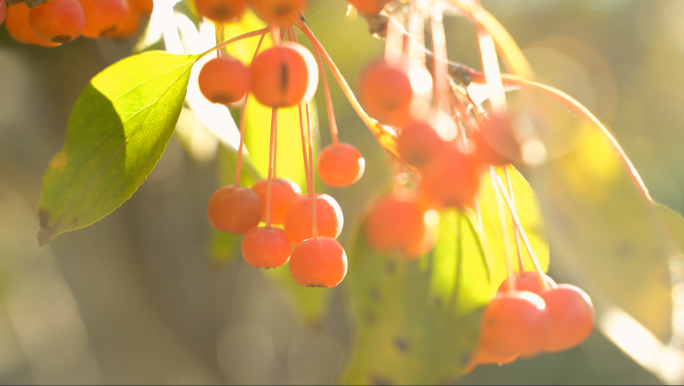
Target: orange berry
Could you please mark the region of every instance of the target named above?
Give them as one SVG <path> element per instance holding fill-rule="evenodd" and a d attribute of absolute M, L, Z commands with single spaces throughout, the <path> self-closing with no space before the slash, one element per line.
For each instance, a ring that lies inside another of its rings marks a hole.
<path fill-rule="evenodd" d="M 561 284 L 556 288 L 552 289 L 540 295 L 546 304 L 547 311 L 551 321 L 551 329 L 548 338 L 543 346 L 544 352 L 556 352 L 569 349 L 578 345 L 586 339 L 591 333 L 593 329 L 595 319 L 593 305 L 589 296 L 579 288 L 575 286 L 567 284 Z"/>
<path fill-rule="evenodd" d="M 354 6 L 358 12 L 358 13 L 368 15 L 375 15 L 381 12 L 384 8 L 389 2 L 389 0 L 347 0 L 350 4 Z"/>
<path fill-rule="evenodd" d="M 311 201 L 308 195 L 302 195 L 291 201 L 286 210 L 284 220 L 284 227 L 294 244 L 298 244 L 304 240 L 313 238 L 312 214 Z M 316 197 L 316 216 L 318 235 L 333 238 L 337 238 L 341 232 L 343 227 L 343 214 L 339 205 L 331 196 L 324 194 L 318 194 Z"/>
<path fill-rule="evenodd" d="M 287 263 L 291 253 L 293 246 L 286 232 L 279 228 L 274 228 L 258 227 L 250 230 L 245 236 L 241 245 L 241 249 L 243 257 L 248 264 L 254 267 L 265 268 L 272 268 L 281 266 Z"/>
<path fill-rule="evenodd" d="M 416 258 L 433 247 L 437 237 L 437 224 L 429 224 L 426 220 L 426 209 L 415 199 L 411 197 L 401 197 L 393 195 L 377 201 L 366 217 L 364 230 L 367 239 L 371 247 L 380 252 L 396 254 L 409 259 Z"/>
<path fill-rule="evenodd" d="M 245 9 L 246 4 L 245 0 L 195 0 L 195 3 L 198 13 L 202 16 L 216 22 L 224 22 L 232 20 L 242 15 Z"/>
<path fill-rule="evenodd" d="M 365 168 L 365 160 L 360 153 L 354 146 L 344 143 L 337 143 L 325 147 L 320 153 L 317 160 L 318 175 L 324 183 L 333 187 L 344 187 L 352 184 L 358 181 L 363 175 Z"/>
<path fill-rule="evenodd" d="M 488 364 L 497 364 L 499 365 L 511 363 L 517 359 L 519 355 L 518 354 L 507 356 L 495 355 L 480 347 L 478 347 L 475 352 L 471 355 L 470 359 L 463 370 L 464 374 L 470 373 L 477 365 Z"/>
<path fill-rule="evenodd" d="M 277 25 L 294 22 L 306 8 L 306 0 L 251 0 L 251 6 L 258 17 L 267 22 Z"/>
<path fill-rule="evenodd" d="M 318 83 L 318 70 L 315 60 L 310 52 L 304 47 L 296 43 L 286 42 L 282 46 L 270 48 L 258 54 L 249 67 L 252 81 L 251 89 L 256 99 L 264 105 L 271 107 L 284 107 L 295 106 L 310 99 L 313 95 Z"/>
<path fill-rule="evenodd" d="M 478 131 L 473 132 L 473 140 L 476 146 L 478 156 L 484 163 L 494 165 L 506 165 L 521 159 L 521 148 L 508 119 L 505 115 L 490 114 L 489 118 L 482 122 Z"/>
<path fill-rule="evenodd" d="M 201 92 L 209 101 L 226 105 L 240 101 L 250 89 L 250 72 L 238 59 L 231 57 L 222 57 L 220 58 L 214 58 L 205 63 L 200 72 L 198 78 L 199 87 Z"/>
<path fill-rule="evenodd" d="M 402 160 L 411 166 L 420 167 L 428 163 L 431 157 L 438 153 L 444 144 L 444 140 L 439 135 L 432 125 L 426 122 L 416 120 L 404 125 L 399 132 L 396 140 L 398 153 Z"/>
<path fill-rule="evenodd" d="M 516 275 L 516 291 L 526 291 L 534 293 L 541 296 L 544 290 L 539 281 L 538 274 L 534 271 L 527 271 L 522 274 L 518 273 Z M 548 276 L 544 274 L 543 279 L 546 283 L 548 289 L 558 288 L 556 282 Z M 509 291 L 509 278 L 506 278 L 501 284 L 498 289 L 498 292 L 505 292 Z"/>
<path fill-rule="evenodd" d="M 124 20 L 120 22 L 114 30 L 107 31 L 102 35 L 107 38 L 124 38 L 131 37 L 137 34 L 140 28 L 142 21 L 142 14 L 137 10 L 129 7 Z"/>
<path fill-rule="evenodd" d="M 5 1 L 0 1 L 0 25 L 3 23 L 6 17 L 7 11 L 7 6 Z"/>
<path fill-rule="evenodd" d="M 39 38 L 47 42 L 64 43 L 75 39 L 80 36 L 84 26 L 85 20 L 84 11 L 80 4 L 75 0 L 51 0 L 47 2 L 32 8 L 29 13 L 29 24 L 34 34 Z"/>
<path fill-rule="evenodd" d="M 294 182 L 288 179 L 282 178 L 273 178 L 271 185 L 271 223 L 278 225 L 283 224 L 286 210 L 288 206 L 301 192 L 300 187 Z M 252 188 L 259 197 L 263 207 L 262 219 L 266 220 L 268 180 L 264 179 L 254 184 Z"/>
<path fill-rule="evenodd" d="M 529 292 L 522 291 L 500 293 L 487 305 L 482 315 L 480 336 L 481 348 L 495 355 L 507 357 L 518 354 L 529 357 L 537 355 L 541 350 L 550 332 L 551 324 L 544 302 L 540 296 Z"/>
<path fill-rule="evenodd" d="M 151 14 L 153 10 L 154 5 L 153 0 L 128 0 L 129 8 L 135 10 L 138 14 L 147 16 Z"/>
<path fill-rule="evenodd" d="M 434 204 L 441 207 L 452 207 L 461 208 L 471 204 L 478 191 L 482 174 L 485 167 L 473 153 L 462 149 L 461 143 L 447 142 L 442 148 L 420 172 L 421 177 L 419 189 L 424 196 Z"/>
<path fill-rule="evenodd" d="M 292 252 L 289 265 L 291 274 L 295 282 L 300 285 L 308 287 L 333 287 L 339 284 L 345 277 L 347 270 L 347 259 L 345 251 L 337 241 L 328 237 L 319 237 L 314 239 L 310 239 L 303 241 L 296 246 Z"/>
<path fill-rule="evenodd" d="M 79 0 L 83 8 L 86 20 L 82 35 L 91 38 L 98 38 L 102 36 L 115 31 L 118 25 L 125 21 L 128 7 L 127 0 Z"/>
<path fill-rule="evenodd" d="M 250 189 L 243 187 L 237 187 L 232 185 L 222 187 L 215 191 L 209 200 L 208 209 L 208 217 L 211 224 L 214 228 L 224 232 L 230 232 L 236 234 L 244 234 L 259 225 L 261 217 L 262 209 L 260 200 L 256 193 Z"/>
<path fill-rule="evenodd" d="M 399 127 L 410 118 L 410 104 L 414 93 L 408 75 L 402 69 L 388 65 L 381 61 L 372 64 L 362 73 L 359 83 L 359 94 L 360 102 L 368 114 L 383 124 Z"/>
<path fill-rule="evenodd" d="M 29 24 L 29 18 L 30 8 L 24 3 L 18 3 L 9 6 L 6 18 L 6 27 L 10 35 L 15 40 L 21 43 L 27 44 L 31 44 L 46 47 L 55 47 L 61 45 L 61 43 L 54 43 L 41 40 L 32 30 Z"/>

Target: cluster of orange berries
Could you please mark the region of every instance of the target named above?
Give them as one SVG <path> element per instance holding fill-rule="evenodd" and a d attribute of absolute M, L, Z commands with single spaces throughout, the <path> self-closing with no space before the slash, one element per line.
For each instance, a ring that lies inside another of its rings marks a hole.
<path fill-rule="evenodd" d="M 132 36 L 138 31 L 143 18 L 152 14 L 153 0 L 51 0 L 31 8 L 25 3 L 12 4 L 7 8 L 4 0 L 0 0 L 0 25 L 5 17 L 6 9 L 6 27 L 10 35 L 18 42 L 47 47 L 55 47 L 75 39 L 82 35 L 91 38 L 115 38 Z"/>
<path fill-rule="evenodd" d="M 479 344 L 465 371 L 469 371 L 479 364 L 490 364 L 511 363 L 519 357 L 529 358 L 544 352 L 551 353 L 563 351 L 577 346 L 591 334 L 594 324 L 594 312 L 592 303 L 588 295 L 576 286 L 565 284 L 558 285 L 548 276 L 534 272 L 525 272 L 515 277 L 515 290 L 510 284 L 510 280 L 506 279 L 499 288 L 497 295 L 486 307 L 482 316 Z"/>
<path fill-rule="evenodd" d="M 269 169 L 269 177 L 258 182 L 250 189 L 239 185 L 239 160 L 236 184 L 220 188 L 210 198 L 208 209 L 209 221 L 217 230 L 245 235 L 241 247 L 244 260 L 254 267 L 273 268 L 288 263 L 293 278 L 299 285 L 317 287 L 334 287 L 342 281 L 347 272 L 347 259 L 344 249 L 336 240 L 343 228 L 343 215 L 339 205 L 331 196 L 314 192 L 312 141 L 308 102 L 317 88 L 319 72 L 316 60 L 309 50 L 297 43 L 292 24 L 295 19 L 300 17 L 304 4 L 296 0 L 252 0 L 250 4 L 257 15 L 270 24 L 276 45 L 256 54 L 248 68 L 236 58 L 221 54 L 210 60 L 202 67 L 198 79 L 200 90 L 210 102 L 228 105 L 244 100 L 243 115 L 246 108 L 246 95 L 251 94 L 261 104 L 272 108 L 272 120 Z M 275 176 L 275 144 L 278 108 L 299 106 L 305 169 L 307 176 L 308 193 L 302 196 L 300 187 L 293 181 Z M 338 142 L 334 134 L 334 143 L 323 149 L 319 155 L 316 164 L 321 181 L 331 186 L 338 187 L 348 186 L 359 180 L 364 172 L 365 162 L 359 151 L 351 145 Z M 245 2 L 237 0 L 196 0 L 198 11 L 205 16 L 216 21 L 232 20 L 244 12 Z M 309 135 L 305 136 L 302 109 L 306 110 Z M 288 32 L 291 41 L 284 41 L 283 32 Z M 241 122 L 241 134 L 244 139 L 244 122 Z M 326 88 L 325 72 L 321 74 Z M 257 226 L 263 221 L 265 226 Z"/>
<path fill-rule="evenodd" d="M 434 246 L 433 230 L 424 221 L 425 214 L 429 209 L 464 208 L 472 204 L 478 192 L 482 176 L 490 165 L 497 166 L 506 165 L 520 158 L 520 147 L 505 116 L 492 114 L 480 122 L 478 129 L 468 133 L 468 137 L 458 134 L 458 127 L 451 117 L 439 111 L 426 118 L 412 116 L 411 107 L 414 92 L 408 73 L 402 68 L 382 61 L 371 64 L 361 76 L 359 92 L 360 101 L 365 110 L 379 122 L 396 128 L 396 146 L 397 154 L 402 163 L 413 169 L 419 180 L 415 194 L 395 194 L 379 202 L 371 211 L 367 221 L 366 234 L 372 247 L 384 252 L 393 252 L 408 258 L 416 258 Z"/>

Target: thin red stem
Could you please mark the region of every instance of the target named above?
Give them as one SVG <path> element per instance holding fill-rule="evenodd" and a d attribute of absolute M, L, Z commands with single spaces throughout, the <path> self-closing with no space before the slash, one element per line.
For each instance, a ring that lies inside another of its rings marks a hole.
<path fill-rule="evenodd" d="M 244 143 L 245 114 L 249 97 L 249 90 L 245 96 L 245 102 L 242 108 L 241 114 L 240 127 L 240 142 L 238 150 L 237 158 L 236 173 L 236 179 L 235 186 L 239 187 L 240 185 L 241 172 L 242 162 L 242 158 Z M 265 37 L 265 33 L 262 33 L 254 54 L 252 60 L 256 57 L 259 51 Z"/>
<path fill-rule="evenodd" d="M 206 51 L 199 56 L 201 57 L 205 56 L 213 51 L 220 50 L 228 45 L 233 43 L 247 38 L 261 35 L 262 36 L 269 31 L 269 27 L 267 27 L 262 29 L 253 31 L 240 35 L 218 44 L 214 47 Z"/>
<path fill-rule="evenodd" d="M 299 117 L 301 136 L 302 148 L 305 173 L 307 188 L 307 192 L 312 191 L 311 182 L 309 179 L 308 157 L 307 153 L 306 136 L 304 126 L 304 121 L 302 109 L 302 104 L 298 105 L 299 113 Z"/>
<path fill-rule="evenodd" d="M 310 177 L 309 170 L 309 159 L 307 153 L 307 142 L 304 125 L 304 121 L 302 108 L 302 104 L 298 105 L 301 136 L 302 148 L 304 165 L 306 182 L 307 186 L 307 194 L 314 190 L 313 186 L 313 182 Z M 293 27 L 290 31 L 290 38 L 293 42 L 297 42 L 296 35 Z"/>
<path fill-rule="evenodd" d="M 516 292 L 516 281 L 514 276 L 514 272 L 512 264 L 511 247 L 510 242 L 506 228 L 507 221 L 501 201 L 501 193 L 495 189 L 496 203 L 499 214 L 502 235 L 504 243 L 504 250 L 507 273 L 509 284 L 509 292 Z M 496 185 L 496 180 L 498 177 L 493 166 L 490 166 L 490 176 L 492 180 L 492 183 Z"/>
<path fill-rule="evenodd" d="M 295 24 L 305 35 L 310 41 L 316 51 L 318 51 L 338 83 L 344 94 L 357 114 L 376 137 L 382 146 L 396 157 L 397 153 L 396 148 L 395 133 L 389 131 L 369 116 L 362 108 L 341 73 L 328 54 L 309 28 L 300 20 L 296 20 Z"/>
<path fill-rule="evenodd" d="M 308 150 L 309 160 L 310 186 L 309 195 L 311 203 L 312 213 L 312 221 L 313 237 L 314 239 L 318 238 L 317 223 L 316 208 L 315 185 L 314 175 L 313 152 L 313 132 L 310 113 L 309 102 L 306 103 L 306 108 L 308 136 L 308 144 L 309 148 Z"/>
<path fill-rule="evenodd" d="M 327 80 L 327 75 L 324 68 L 321 57 L 319 52 L 315 50 L 317 62 L 323 83 L 325 93 L 327 109 L 332 140 L 334 145 L 337 145 L 338 141 L 338 132 L 335 119 L 333 106 L 332 102 L 329 88 Z"/>
<path fill-rule="evenodd" d="M 518 228 L 517 223 L 513 222 L 514 235 L 518 260 L 519 273 L 524 276 L 525 271 L 521 247 L 519 238 L 519 234 L 520 230 Z M 515 199 L 511 180 L 509 171 L 507 166 L 504 167 L 505 176 L 507 181 L 508 189 L 511 201 L 515 211 Z"/>
<path fill-rule="evenodd" d="M 432 47 L 434 55 L 433 60 L 433 72 L 434 76 L 433 87 L 433 92 L 434 102 L 437 108 L 447 112 L 450 112 L 449 101 L 448 69 L 447 56 L 446 40 L 441 9 L 440 10 L 433 6 L 430 11 L 430 22 L 432 43 Z"/>
<path fill-rule="evenodd" d="M 520 231 L 520 235 L 530 256 L 536 272 L 537 272 L 539 281 L 541 286 L 544 291 L 548 290 L 548 287 L 544 278 L 544 273 L 539 263 L 535 253 L 531 246 L 524 229 L 522 228 L 521 224 L 511 200 L 506 191 L 506 189 L 502 180 L 499 176 L 493 177 L 495 183 L 499 188 L 509 209 L 512 218 Z"/>
<path fill-rule="evenodd" d="M 271 228 L 271 195 L 272 181 L 274 173 L 274 167 L 275 157 L 274 153 L 276 129 L 277 123 L 277 114 L 278 108 L 273 106 L 272 111 L 271 128 L 269 148 L 269 164 L 267 186 L 267 198 L 266 217 L 265 221 L 267 230 Z"/>

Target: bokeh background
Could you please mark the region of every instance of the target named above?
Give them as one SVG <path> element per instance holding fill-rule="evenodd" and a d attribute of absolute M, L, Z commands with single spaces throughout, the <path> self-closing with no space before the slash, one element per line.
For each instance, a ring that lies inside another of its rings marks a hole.
<path fill-rule="evenodd" d="M 191 156 L 174 136 L 152 174 L 133 197 L 112 214 L 89 228 L 61 235 L 44 248 L 37 248 L 38 219 L 34 209 L 39 197 L 42 175 L 50 159 L 63 145 L 69 110 L 91 77 L 132 50 L 136 40 L 108 41 L 81 39 L 52 50 L 18 44 L 0 26 L 0 384 L 83 383 L 221 384 L 226 383 L 334 383 L 344 365 L 353 328 L 346 313 L 344 287 L 334 288 L 324 319 L 314 325 L 302 323 L 285 291 L 237 258 L 218 261 L 209 257 L 210 229 L 205 213 L 207 201 L 217 184 L 216 141 L 200 146 L 203 157 Z M 655 199 L 679 211 L 684 209 L 684 21 L 684 2 L 677 0 L 482 0 L 483 6 L 498 18 L 524 50 L 539 80 L 573 95 L 608 126 L 635 165 Z M 661 382 L 596 331 L 580 348 L 501 366 L 481 366 L 460 383 L 593 383 L 648 384 Z M 364 19 L 346 15 L 346 3 L 341 0 L 312 0 L 307 15 L 309 24 L 353 86 L 362 66 L 380 54 L 383 44 L 369 34 Z M 359 203 L 371 193 L 371 176 L 389 176 L 381 149 L 336 88 L 331 87 L 342 140 L 353 143 L 373 162 L 368 164 L 368 176 L 357 186 L 332 191 L 352 225 L 362 212 Z M 479 60 L 473 26 L 458 16 L 445 17 L 449 58 L 479 68 Z M 325 113 L 320 112 L 320 142 L 329 143 Z M 341 240 L 347 240 L 351 231 L 348 226 Z"/>

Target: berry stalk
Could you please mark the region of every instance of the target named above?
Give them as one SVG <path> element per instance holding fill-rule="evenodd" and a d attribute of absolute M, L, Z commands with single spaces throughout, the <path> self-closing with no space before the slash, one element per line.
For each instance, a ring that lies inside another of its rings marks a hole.
<path fill-rule="evenodd" d="M 205 56 L 214 51 L 220 50 L 228 45 L 241 40 L 251 37 L 262 35 L 269 31 L 269 27 L 265 27 L 265 28 L 258 30 L 253 31 L 240 35 L 218 44 L 214 47 L 206 51 L 199 56 L 200 58 Z"/>
<path fill-rule="evenodd" d="M 317 62 L 323 83 L 326 101 L 328 115 L 330 128 L 333 144 L 336 145 L 338 144 L 338 130 L 336 124 L 332 102 L 329 88 L 327 80 L 327 75 L 324 68 L 320 54 L 318 51 L 315 51 Z"/>
<path fill-rule="evenodd" d="M 240 130 L 240 141 L 238 149 L 237 159 L 236 166 L 236 179 L 235 186 L 238 187 L 240 186 L 241 171 L 242 163 L 242 157 L 244 145 L 244 140 L 245 114 L 250 92 L 248 91 L 245 96 L 245 101 L 241 111 Z M 252 60 L 256 57 L 259 52 L 260 48 L 265 36 L 265 33 L 262 33 L 254 54 Z"/>
<path fill-rule="evenodd" d="M 549 289 L 546 282 L 544 280 L 544 273 L 538 261 L 525 232 L 518 217 L 510 198 L 507 193 L 503 182 L 501 178 L 492 174 L 493 182 L 498 186 L 502 196 L 503 196 L 511 214 L 512 219 L 520 231 L 520 235 L 532 260 L 534 267 L 540 282 L 540 284 L 544 291 Z M 511 285 L 512 287 L 515 280 L 511 280 Z"/>
<path fill-rule="evenodd" d="M 514 279 L 514 273 L 512 265 L 511 247 L 511 242 L 506 231 L 506 225 L 507 221 L 501 201 L 501 193 L 495 189 L 496 201 L 496 205 L 499 213 L 501 229 L 504 242 L 505 257 L 507 273 L 510 285 L 509 286 L 509 291 L 514 292 L 516 291 L 516 282 Z M 495 185 L 498 177 L 493 166 L 490 166 L 489 170 L 493 185 Z"/>
<path fill-rule="evenodd" d="M 520 231 L 516 222 L 514 222 L 513 225 L 514 235 L 518 260 L 519 270 L 520 274 L 524 274 L 525 271 L 524 268 L 523 260 L 519 236 Z M 514 208 L 515 208 L 515 199 L 513 189 L 509 171 L 507 166 L 504 166 L 504 170 L 507 182 L 509 194 Z"/>
<path fill-rule="evenodd" d="M 277 116 L 278 108 L 273 106 L 272 111 L 271 128 L 269 150 L 269 165 L 267 187 L 267 200 L 266 217 L 265 221 L 267 230 L 271 228 L 271 205 L 272 183 L 274 173 L 275 155 L 275 140 L 277 121 Z"/>
<path fill-rule="evenodd" d="M 294 24 L 305 34 L 312 44 L 315 50 L 320 54 L 340 86 L 345 95 L 357 114 L 376 137 L 381 145 L 393 155 L 397 156 L 395 134 L 389 131 L 369 116 L 361 107 L 348 84 L 341 74 L 341 73 L 323 47 L 310 29 L 300 20 L 296 20 Z"/>

